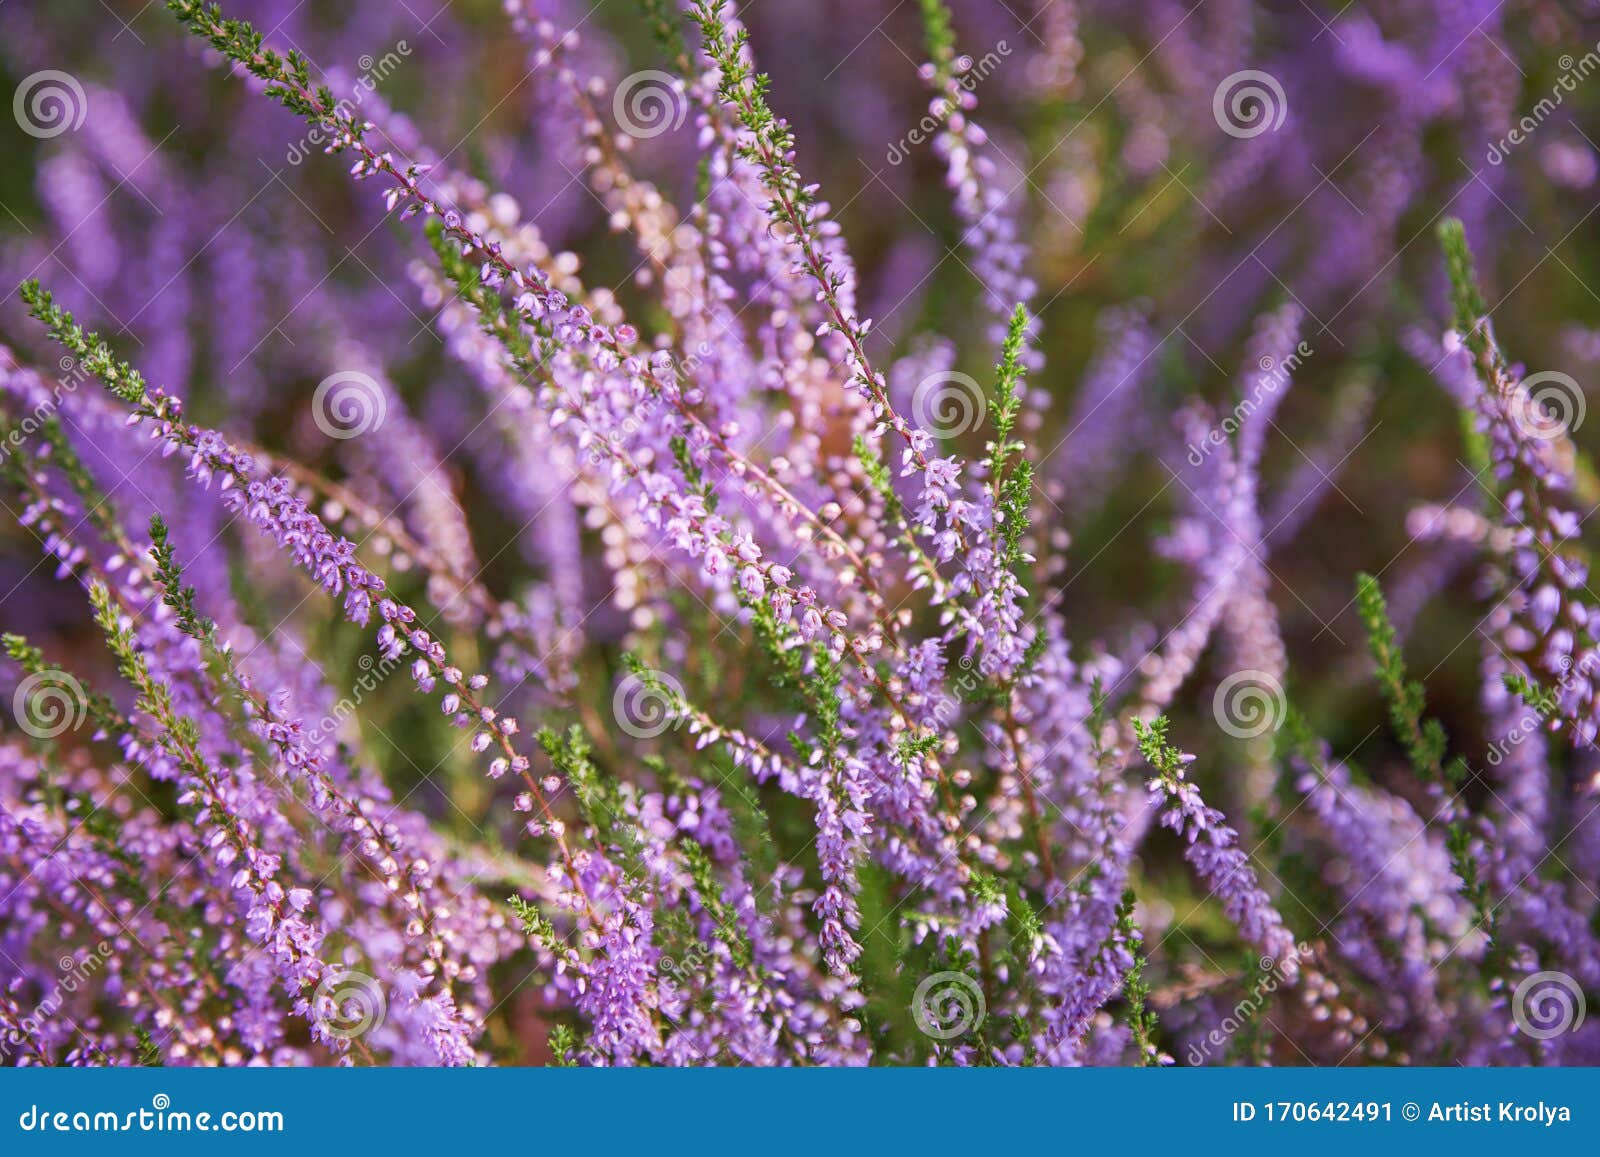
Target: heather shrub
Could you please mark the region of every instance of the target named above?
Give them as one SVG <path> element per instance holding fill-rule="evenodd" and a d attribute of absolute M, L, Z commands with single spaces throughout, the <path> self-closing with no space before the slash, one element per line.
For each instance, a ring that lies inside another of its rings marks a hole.
<path fill-rule="evenodd" d="M 1595 21 L 1550 5 L 1397 1 L 1324 14 L 1242 3 L 743 5 L 717 0 L 310 5 L 182 0 L 128 12 L 96 4 L 0 9 L 0 67 L 14 89 L 18 163 L 0 178 L 0 253 L 15 293 L 0 315 L 0 583 L 0 1043 L 9 1064 L 1103 1065 L 1600 1062 L 1588 997 L 1600 991 L 1599 673 L 1584 527 L 1600 489 L 1583 447 L 1584 379 L 1600 360 L 1591 274 Z"/>

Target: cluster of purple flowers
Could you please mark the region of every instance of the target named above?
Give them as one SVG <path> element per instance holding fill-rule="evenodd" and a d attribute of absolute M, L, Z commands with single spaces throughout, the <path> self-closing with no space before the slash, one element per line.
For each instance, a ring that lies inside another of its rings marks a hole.
<path fill-rule="evenodd" d="M 16 1064 L 1031 1064 L 1600 1062 L 1600 940 L 1600 647 L 1583 540 L 1584 502 L 1599 493 L 1578 441 L 1582 387 L 1553 418 L 1545 383 L 1503 351 L 1467 243 L 1493 278 L 1530 202 L 1593 183 L 1562 120 L 1541 127 L 1553 148 L 1466 173 L 1437 143 L 1491 139 L 1514 120 L 1524 70 L 1592 30 L 1550 11 L 1528 44 L 1490 0 L 1393 0 L 1333 20 L 1228 2 L 918 3 L 906 27 L 814 28 L 797 4 L 739 14 L 728 0 L 636 0 L 615 28 L 568 0 L 509 0 L 492 15 L 359 3 L 347 23 L 268 0 L 172 0 L 135 22 L 151 39 L 81 36 L 69 18 L 0 8 L 0 52 L 36 162 L 32 192 L 0 254 L 20 290 L 0 314 L 0 484 L 7 555 L 0 577 L 0 1056 Z M 1461 415 L 1459 444 L 1370 488 L 1340 480 L 1370 436 L 1381 374 L 1412 411 Z M 1420 616 L 1444 604 L 1458 617 L 1480 711 L 1449 713 L 1405 665 Z M 925 112 L 934 134 L 896 170 L 856 174 L 865 220 L 915 220 L 853 248 L 819 138 L 871 159 Z M 1327 555 L 1305 530 L 1352 497 L 1389 503 L 1359 515 L 1399 540 L 1393 556 Z M 783 82 L 831 57 L 842 71 L 809 106 L 791 106 Z M 797 64 L 757 61 L 768 38 L 797 44 Z M 52 120 L 21 89 L 60 81 Z M 1569 330 L 1571 358 L 1600 365 L 1600 346 Z M 897 84 L 872 74 L 922 44 Z M 1550 1027 L 1550 977 L 1574 1015 Z"/>

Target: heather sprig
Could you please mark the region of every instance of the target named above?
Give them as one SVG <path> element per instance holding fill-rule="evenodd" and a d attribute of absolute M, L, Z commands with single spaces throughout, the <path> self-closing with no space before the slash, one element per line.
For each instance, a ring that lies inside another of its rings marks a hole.
<path fill-rule="evenodd" d="M 1183 752 L 1168 739 L 1169 723 L 1163 716 L 1146 723 L 1135 718 L 1133 726 L 1141 755 L 1156 773 L 1150 783 L 1151 800 L 1165 804 L 1160 821 L 1186 840 L 1185 855 L 1242 935 L 1264 953 L 1279 962 L 1289 977 L 1295 976 L 1297 955 L 1293 940 L 1272 901 L 1258 881 L 1248 855 L 1239 845 L 1239 838 L 1222 813 L 1206 804 L 1186 772 L 1194 757 Z"/>
<path fill-rule="evenodd" d="M 1563 421 L 1545 412 L 1523 374 L 1511 366 L 1498 341 L 1477 278 L 1462 222 L 1448 218 L 1438 229 L 1451 284 L 1456 340 L 1465 348 L 1475 382 L 1472 405 L 1477 431 L 1487 448 L 1493 517 L 1509 531 L 1509 544 L 1496 564 L 1502 571 L 1508 622 L 1498 633 L 1501 648 L 1559 696 L 1560 717 L 1570 724 L 1575 743 L 1586 744 L 1600 731 L 1600 694 L 1593 685 L 1600 658 L 1593 632 L 1588 556 L 1580 537 L 1581 521 L 1572 507 L 1578 454 Z"/>
<path fill-rule="evenodd" d="M 1034 368 L 1043 363 L 1032 343 L 1036 323 L 1026 315 L 1037 288 L 1025 269 L 1029 249 L 1019 240 L 1016 213 L 1017 187 L 1007 190 L 989 151 L 987 134 L 971 117 L 977 103 L 975 87 L 987 74 L 976 70 L 972 58 L 956 55 L 956 39 L 948 6 L 941 0 L 919 0 L 930 61 L 919 72 L 935 95 L 928 112 L 941 127 L 933 145 L 947 163 L 946 183 L 954 194 L 954 211 L 963 228 L 962 241 L 983 292 L 983 303 L 992 320 L 990 337 L 1004 345 L 1011 327 L 1020 324 L 1024 338 L 1017 352 Z M 992 52 L 986 55 L 983 65 L 990 66 L 999 58 Z M 1019 324 L 1010 312 L 1014 305 L 1024 314 Z M 1009 55 L 1009 44 L 1003 39 L 998 46 L 1002 55 Z"/>
<path fill-rule="evenodd" d="M 895 430 L 905 442 L 909 457 L 918 469 L 927 470 L 926 435 L 917 438 L 910 424 L 890 403 L 885 378 L 873 368 L 864 345 L 871 324 L 858 319 L 849 302 L 853 294 L 853 271 L 846 270 L 826 242 L 837 232 L 811 186 L 803 180 L 794 163 L 794 138 L 786 122 L 773 113 L 767 100 L 771 79 L 751 67 L 746 49 L 749 34 L 741 27 L 730 33 L 724 18 L 725 0 L 695 0 L 692 14 L 702 33 L 704 54 L 719 73 L 719 91 L 722 101 L 736 113 L 748 137 L 741 146 L 744 157 L 760 170 L 770 196 L 772 216 L 789 231 L 790 240 L 799 250 L 802 267 L 814 282 L 828 310 L 827 328 L 843 337 L 848 347 L 847 367 L 853 383 L 869 401 L 878 421 Z"/>

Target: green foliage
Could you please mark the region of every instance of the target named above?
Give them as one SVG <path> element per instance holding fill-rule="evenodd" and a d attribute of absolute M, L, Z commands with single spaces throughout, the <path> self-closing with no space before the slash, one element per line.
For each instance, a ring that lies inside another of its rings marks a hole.
<path fill-rule="evenodd" d="M 949 10 L 942 0 L 919 0 L 929 58 L 943 75 L 947 75 L 955 53 L 956 41 Z"/>
<path fill-rule="evenodd" d="M 362 132 L 362 122 L 355 118 L 342 119 L 335 114 L 339 103 L 327 86 L 312 84 L 308 60 L 296 49 L 284 55 L 264 47 L 262 34 L 246 21 L 225 19 L 219 7 L 190 0 L 168 0 L 167 7 L 192 33 L 210 43 L 213 48 L 267 82 L 265 94 L 307 120 L 343 130 L 358 138 Z"/>
<path fill-rule="evenodd" d="M 1425 780 L 1445 786 L 1460 780 L 1460 769 L 1453 765 L 1448 775 L 1443 762 L 1448 741 L 1442 725 L 1425 714 L 1425 693 L 1421 683 L 1408 679 L 1405 664 L 1380 586 L 1373 576 L 1364 573 L 1357 576 L 1357 606 L 1366 631 L 1369 649 L 1376 665 L 1379 685 L 1389 709 L 1392 726 L 1417 774 Z"/>
<path fill-rule="evenodd" d="M 1392 727 L 1417 775 L 1446 794 L 1459 792 L 1469 775 L 1466 765 L 1460 758 L 1444 763 L 1448 741 L 1442 724 L 1426 714 L 1425 693 L 1420 682 L 1410 680 L 1378 580 L 1365 572 L 1357 578 L 1357 602 L 1377 671 L 1379 687 L 1388 705 Z M 1493 940 L 1496 928 L 1496 906 L 1491 900 L 1476 849 L 1476 841 L 1463 819 L 1451 822 L 1446 841 L 1453 868 L 1461 882 L 1461 890 L 1474 909 L 1478 923 Z"/>
<path fill-rule="evenodd" d="M 899 738 L 896 745 L 896 755 L 901 764 L 908 764 L 925 758 L 935 752 L 943 743 L 942 737 L 936 731 L 921 735 L 905 735 Z"/>
<path fill-rule="evenodd" d="M 1286 702 L 1282 722 L 1274 734 L 1275 753 L 1280 759 L 1289 756 L 1311 757 L 1317 755 L 1317 738 L 1306 716 L 1291 702 Z"/>
<path fill-rule="evenodd" d="M 1136 718 L 1132 722 L 1140 752 L 1163 781 L 1174 782 L 1183 778 L 1183 769 L 1187 762 L 1187 758 L 1182 751 L 1168 741 L 1169 720 L 1164 716 L 1159 716 L 1148 723 Z"/>
<path fill-rule="evenodd" d="M 563 1024 L 555 1027 L 549 1034 L 548 1043 L 553 1058 L 552 1062 L 555 1067 L 578 1067 L 577 1054 L 581 1046 L 580 1038 L 571 1027 Z"/>
<path fill-rule="evenodd" d="M 1027 526 L 1032 497 L 1033 467 L 1024 456 L 1025 444 L 1012 438 L 1022 406 L 1022 383 L 1025 371 L 1022 362 L 1028 320 L 1025 307 L 1019 304 L 1014 311 L 1003 346 L 1001 362 L 998 367 L 995 403 L 995 438 L 989 444 L 986 465 L 992 478 L 1004 565 L 1014 569 L 1027 559 L 1019 545 Z"/>
<path fill-rule="evenodd" d="M 707 481 L 698 463 L 694 461 L 687 438 L 679 434 L 670 441 L 675 460 L 683 472 L 688 488 L 701 497 L 710 511 L 715 513 L 721 498 Z"/>
<path fill-rule="evenodd" d="M 679 846 L 701 902 L 714 924 L 714 936 L 727 946 L 734 963 L 738 968 L 749 968 L 753 961 L 753 947 L 739 923 L 737 911 L 722 899 L 722 887 L 716 876 L 710 856 L 702 845 L 686 835 L 680 837 Z"/>
<path fill-rule="evenodd" d="M 627 822 L 628 803 L 623 795 L 623 786 L 605 775 L 594 762 L 592 745 L 582 726 L 571 724 L 564 735 L 549 727 L 541 729 L 535 739 L 559 776 L 570 783 L 582 818 L 594 828 L 600 840 L 618 859 L 626 871 L 639 876 L 644 870 L 639 858 L 643 847 L 635 826 Z"/>
<path fill-rule="evenodd" d="M 506 901 L 519 920 L 524 934 L 530 939 L 542 945 L 560 959 L 568 958 L 571 951 L 556 928 L 542 913 L 537 906 L 516 895 L 512 895 Z"/>
<path fill-rule="evenodd" d="M 741 27 L 731 37 L 720 16 L 726 0 L 696 0 L 690 17 L 699 24 L 704 40 L 704 50 L 720 69 L 719 98 L 734 109 L 750 134 L 750 142 L 740 147 L 745 156 L 761 169 L 766 184 L 795 208 L 809 206 L 815 198 L 802 183 L 790 160 L 795 142 L 786 122 L 774 115 L 767 101 L 771 78 L 753 70 L 747 50 L 748 32 Z"/>
<path fill-rule="evenodd" d="M 1486 496 L 1493 496 L 1495 492 L 1489 439 L 1480 428 L 1477 414 L 1471 409 L 1463 408 L 1459 415 L 1460 431 L 1466 464 L 1479 481 L 1479 487 Z"/>
<path fill-rule="evenodd" d="M 109 648 L 117 662 L 119 672 L 138 692 L 137 708 L 152 717 L 162 729 L 159 735 L 161 746 L 183 762 L 189 770 L 204 776 L 205 771 L 196 754 L 200 740 L 198 728 L 191 718 L 177 712 L 166 684 L 152 678 L 140 652 L 132 625 L 123 615 L 106 586 L 97 582 L 90 587 L 90 597 L 95 619 L 105 636 Z"/>
<path fill-rule="evenodd" d="M 196 593 L 194 587 L 183 585 L 181 570 L 175 559 L 169 540 L 166 522 L 157 514 L 151 518 L 150 531 L 152 544 L 150 552 L 156 568 L 156 580 L 163 590 L 163 602 L 174 610 L 179 627 L 187 634 L 197 638 L 211 634 L 212 626 L 209 620 L 202 621 L 198 615 L 195 606 Z"/>
<path fill-rule="evenodd" d="M 37 280 L 29 279 L 21 284 L 20 295 L 31 316 L 42 323 L 54 340 L 75 355 L 82 370 L 102 382 L 109 391 L 128 404 L 143 409 L 150 405 L 145 383 L 140 373 L 127 363 L 116 358 L 110 348 L 98 335 L 79 326 L 68 311 L 54 303 L 52 295 L 41 287 Z"/>
<path fill-rule="evenodd" d="M 1143 976 L 1147 961 L 1143 948 L 1143 935 L 1134 918 L 1135 895 L 1132 889 L 1126 889 L 1117 913 L 1117 929 L 1133 955 L 1133 963 L 1124 980 L 1122 991 L 1127 1008 L 1126 1019 L 1142 1066 L 1148 1066 L 1159 1062 L 1159 1051 L 1155 1043 L 1155 1035 L 1158 1027 L 1156 1012 L 1147 1004 L 1151 988 Z"/>
<path fill-rule="evenodd" d="M 872 488 L 881 496 L 892 519 L 898 523 L 904 523 L 904 510 L 893 485 L 891 473 L 888 466 L 870 445 L 863 436 L 857 435 L 853 441 L 853 452 Z"/>
<path fill-rule="evenodd" d="M 1015 942 L 1024 945 L 1026 952 L 1031 953 L 1043 939 L 1044 927 L 1042 919 L 1023 894 L 1020 887 L 1013 886 L 1007 896 L 1006 900 L 1010 930 Z"/>
<path fill-rule="evenodd" d="M 141 1067 L 165 1067 L 159 1050 L 149 1032 L 142 1026 L 136 1026 L 134 1030 L 138 1046 L 138 1062 Z"/>
<path fill-rule="evenodd" d="M 640 5 L 652 34 L 680 74 L 686 74 L 691 65 L 680 25 L 683 18 L 672 0 L 640 0 Z"/>
<path fill-rule="evenodd" d="M 1502 680 L 1506 689 L 1517 696 L 1523 702 L 1542 717 L 1547 719 L 1556 716 L 1559 711 L 1559 699 L 1555 692 L 1546 689 L 1521 672 L 1512 671 L 1503 675 Z"/>
<path fill-rule="evenodd" d="M 1473 259 L 1462 222 L 1455 218 L 1447 218 L 1438 226 L 1438 235 L 1444 252 L 1451 289 L 1455 326 L 1475 355 L 1482 356 L 1489 340 L 1480 323 L 1489 312 L 1477 283 Z"/>

